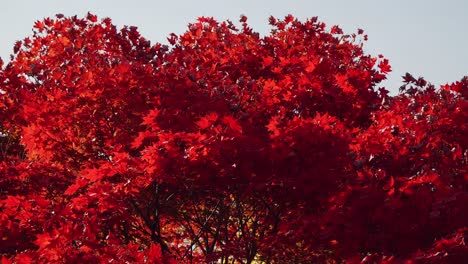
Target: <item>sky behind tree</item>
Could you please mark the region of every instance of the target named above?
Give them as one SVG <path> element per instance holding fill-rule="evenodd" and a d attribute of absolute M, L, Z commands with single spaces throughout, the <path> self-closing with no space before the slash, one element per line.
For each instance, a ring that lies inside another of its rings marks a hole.
<path fill-rule="evenodd" d="M 35 21 L 61 13 L 68 16 L 72 15 L 85 16 L 88 11 L 102 18 L 110 17 L 117 26 L 133 25 L 138 27 L 142 35 L 153 42 L 167 43 L 166 37 L 171 33 L 181 34 L 186 30 L 187 24 L 193 22 L 200 16 L 209 16 L 221 21 L 227 19 L 237 22 L 241 14 L 246 15 L 249 23 L 253 29 L 263 35 L 269 33 L 268 17 L 272 15 L 280 18 L 290 14 L 302 20 L 316 16 L 329 26 L 338 25 L 347 33 L 352 33 L 361 27 L 369 36 L 369 40 L 365 45 L 366 52 L 375 56 L 381 53 L 390 60 L 393 71 L 382 85 L 396 94 L 401 82 L 401 76 L 406 72 L 410 72 L 416 77 L 422 76 L 437 86 L 459 80 L 468 73 L 468 0 L 429 1 L 415 0 L 410 1 L 398 0 L 391 1 L 375 0 L 330 0 L 326 1 L 306 0 L 301 1 L 295 0 L 282 1 L 272 0 L 245 0 L 229 1 L 203 0 L 193 1 L 189 0 L 167 1 L 135 0 L 85 0 L 77 1 L 55 0 L 16 0 L 3 2 L 0 11 L 0 56 L 4 61 L 8 61 L 15 42 L 31 34 L 31 30 Z"/>

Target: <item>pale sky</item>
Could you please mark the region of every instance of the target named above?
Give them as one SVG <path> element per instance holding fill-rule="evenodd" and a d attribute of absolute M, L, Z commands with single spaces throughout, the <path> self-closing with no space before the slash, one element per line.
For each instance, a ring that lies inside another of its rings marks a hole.
<path fill-rule="evenodd" d="M 421 0 L 323 0 L 319 1 L 313 0 L 237 0 L 233 1 L 209 0 L 176 0 L 172 1 L 142 0 L 81 0 L 77 1 L 55 0 L 19 0 L 5 1 L 0 4 L 0 56 L 4 61 L 8 61 L 15 41 L 30 35 L 34 21 L 60 13 L 69 16 L 74 15 L 85 16 L 88 10 L 101 18 L 110 17 L 118 26 L 133 25 L 138 27 L 142 35 L 153 42 L 166 42 L 166 37 L 172 32 L 179 34 L 184 32 L 188 23 L 193 22 L 200 16 L 211 16 L 220 21 L 227 19 L 237 22 L 240 15 L 244 14 L 249 18 L 248 22 L 254 30 L 264 35 L 269 32 L 268 18 L 271 14 L 276 17 L 283 17 L 289 13 L 300 19 L 316 16 L 329 26 L 338 25 L 351 34 L 361 27 L 369 36 L 369 40 L 365 45 L 365 50 L 372 55 L 382 54 L 390 60 L 393 71 L 382 85 L 394 93 L 401 84 L 401 76 L 406 72 L 410 72 L 416 77 L 422 76 L 435 85 L 456 81 L 468 74 L 468 0 L 425 1 Z"/>

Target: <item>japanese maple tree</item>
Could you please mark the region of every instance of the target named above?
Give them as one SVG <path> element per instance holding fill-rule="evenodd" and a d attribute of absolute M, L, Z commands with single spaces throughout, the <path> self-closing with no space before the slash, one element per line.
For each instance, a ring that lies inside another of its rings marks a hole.
<path fill-rule="evenodd" d="M 0 63 L 0 230 L 2 263 L 60 263 L 77 262 L 158 263 L 399 263 L 460 263 L 467 260 L 468 163 L 468 78 L 435 89 L 422 78 L 405 75 L 399 96 L 389 96 L 387 90 L 379 85 L 391 68 L 386 58 L 364 54 L 362 47 L 367 37 L 362 30 L 346 35 L 337 25 L 330 28 L 315 18 L 302 22 L 289 15 L 283 19 L 270 18 L 271 33 L 262 37 L 250 28 L 244 15 L 238 27 L 229 21 L 219 22 L 211 18 L 201 17 L 181 35 L 170 34 L 169 45 L 151 44 L 133 27 L 116 28 L 109 18 L 101 20 L 89 13 L 85 18 L 58 16 L 35 22 L 32 36 L 17 42 L 9 64 Z"/>

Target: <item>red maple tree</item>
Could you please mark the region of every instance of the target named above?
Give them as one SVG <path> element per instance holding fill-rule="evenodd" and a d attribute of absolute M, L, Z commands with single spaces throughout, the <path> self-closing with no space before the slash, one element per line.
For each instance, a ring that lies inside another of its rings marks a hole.
<path fill-rule="evenodd" d="M 362 30 L 348 36 L 337 25 L 327 31 L 325 24 L 314 18 L 301 22 L 289 15 L 282 20 L 270 17 L 271 34 L 261 37 L 248 26 L 246 17 L 242 16 L 240 29 L 229 21 L 220 22 L 202 16 L 180 36 L 173 34 L 168 38 L 170 45 L 151 44 L 133 27 L 116 28 L 108 18 L 99 21 L 94 14 L 84 18 L 58 16 L 36 22 L 32 36 L 16 43 L 11 62 L 0 67 L 0 223 L 2 263 L 66 263 L 70 262 L 165 263 L 402 263 L 460 263 L 467 260 L 468 163 L 468 78 L 436 89 L 423 79 L 406 74 L 399 96 L 389 96 L 387 89 L 377 87 L 391 69 L 386 58 L 364 54 L 362 46 L 367 37 Z"/>

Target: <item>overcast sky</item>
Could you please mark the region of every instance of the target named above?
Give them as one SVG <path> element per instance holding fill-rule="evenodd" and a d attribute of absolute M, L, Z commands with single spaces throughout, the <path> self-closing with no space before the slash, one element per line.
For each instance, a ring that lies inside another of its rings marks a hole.
<path fill-rule="evenodd" d="M 271 14 L 280 18 L 290 13 L 300 19 L 316 16 L 328 25 L 340 25 L 346 32 L 351 33 L 361 27 L 370 36 L 364 50 L 373 55 L 382 54 L 389 59 L 393 69 L 388 81 L 382 84 L 394 93 L 401 84 L 401 76 L 408 71 L 417 77 L 422 76 L 435 85 L 456 81 L 468 74 L 468 0 L 447 0 L 443 1 L 401 0 L 386 1 L 380 0 L 305 0 L 301 1 L 289 0 L 278 1 L 274 0 L 240 0 L 232 1 L 210 0 L 175 0 L 171 1 L 143 0 L 81 0 L 77 1 L 57 0 L 15 0 L 2 2 L 0 6 L 0 56 L 4 61 L 8 61 L 14 42 L 30 35 L 34 21 L 59 13 L 83 16 L 89 11 L 101 17 L 110 17 L 118 26 L 133 25 L 138 27 L 143 36 L 153 42 L 167 42 L 166 37 L 172 32 L 179 34 L 184 32 L 187 24 L 194 21 L 198 16 L 211 16 L 219 20 L 229 19 L 237 22 L 240 14 L 248 15 L 250 25 L 263 35 L 269 33 L 268 18 Z"/>

